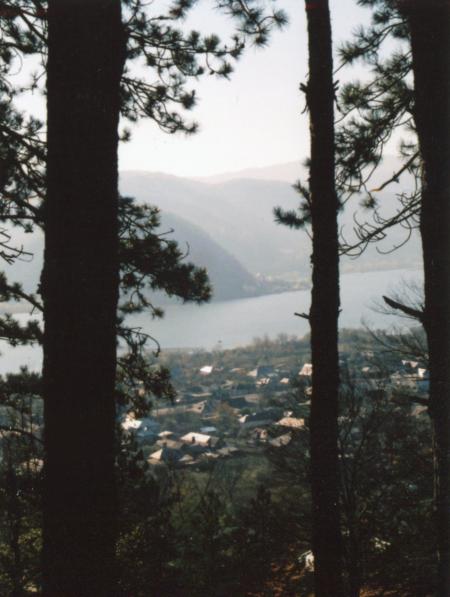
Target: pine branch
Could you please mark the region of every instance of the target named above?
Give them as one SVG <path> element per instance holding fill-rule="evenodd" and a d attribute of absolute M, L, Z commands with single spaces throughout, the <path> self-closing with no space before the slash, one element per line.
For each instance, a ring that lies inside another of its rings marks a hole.
<path fill-rule="evenodd" d="M 396 310 L 398 310 L 422 323 L 424 322 L 424 312 L 407 306 L 385 296 L 382 297 L 385 303 L 390 307 Z"/>

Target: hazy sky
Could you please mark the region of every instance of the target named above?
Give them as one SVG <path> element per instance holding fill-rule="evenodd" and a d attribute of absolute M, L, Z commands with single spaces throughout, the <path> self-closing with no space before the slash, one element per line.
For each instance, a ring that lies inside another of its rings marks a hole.
<path fill-rule="evenodd" d="M 132 141 L 120 148 L 120 170 L 134 169 L 150 171 L 161 171 L 182 176 L 202 176 L 223 172 L 304 159 L 308 153 L 308 116 L 301 113 L 305 102 L 299 90 L 299 83 L 305 80 L 307 69 L 307 43 L 304 4 L 302 0 L 278 0 L 277 5 L 284 7 L 289 16 L 290 25 L 282 31 L 274 34 L 268 47 L 263 49 L 249 48 L 237 64 L 229 81 L 208 76 L 197 82 L 198 105 L 191 114 L 200 125 L 200 130 L 196 135 L 187 137 L 182 134 L 170 135 L 162 132 L 150 121 L 142 121 L 133 128 Z M 354 28 L 367 20 L 367 11 L 356 6 L 356 0 L 331 0 L 334 39 L 335 45 L 348 38 Z M 217 33 L 223 37 L 230 28 L 223 15 L 213 14 L 209 9 L 212 0 L 202 0 L 185 25 Z"/>
<path fill-rule="evenodd" d="M 207 75 L 197 81 L 189 81 L 189 88 L 196 87 L 198 101 L 197 106 L 188 115 L 200 124 L 199 133 L 187 137 L 182 134 L 171 135 L 164 133 L 150 120 L 142 120 L 132 127 L 132 140 L 119 148 L 120 170 L 160 171 L 181 176 L 203 176 L 255 167 L 261 167 L 280 163 L 304 160 L 309 151 L 308 116 L 303 112 L 304 98 L 299 89 L 300 82 L 305 82 L 307 70 L 307 42 L 304 0 L 276 0 L 275 5 L 286 10 L 290 22 L 286 28 L 273 34 L 268 46 L 264 49 L 249 47 L 237 64 L 229 80 Z M 356 26 L 367 23 L 370 12 L 357 6 L 357 0 L 330 0 L 335 49 L 343 40 L 349 39 Z M 184 26 L 187 30 L 198 29 L 203 32 L 217 33 L 224 41 L 232 29 L 232 21 L 211 8 L 215 3 L 211 0 L 199 0 L 198 6 L 193 10 Z M 21 108 L 45 119 L 45 101 L 41 94 L 27 95 L 17 102 Z M 30 66 L 17 70 L 16 81 L 19 85 L 35 67 L 30 60 Z M 355 67 L 347 77 L 357 78 L 365 75 L 361 67 Z M 341 70 L 337 78 L 342 82 L 346 76 Z M 160 6 L 166 0 L 157 0 L 155 7 Z M 269 7 L 274 0 L 264 0 Z"/>

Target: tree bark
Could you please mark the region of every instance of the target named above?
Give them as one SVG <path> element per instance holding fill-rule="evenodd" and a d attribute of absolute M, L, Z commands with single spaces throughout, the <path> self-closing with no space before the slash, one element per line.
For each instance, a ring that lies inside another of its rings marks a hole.
<path fill-rule="evenodd" d="M 414 80 L 414 115 L 423 165 L 421 220 L 420 226 L 422 239 L 424 268 L 425 302 L 424 324 L 428 340 L 430 384 L 430 412 L 434 429 L 436 488 L 436 510 L 438 565 L 437 596 L 444 597 L 450 595 L 450 413 L 450 3 L 446 0 L 417 0 L 413 2 L 402 2 L 410 27 Z"/>
<path fill-rule="evenodd" d="M 337 597 L 342 595 L 342 565 L 339 505 L 338 430 L 337 426 L 339 375 L 338 348 L 339 280 L 338 237 L 337 217 L 338 203 L 335 185 L 334 98 L 331 28 L 328 0 L 306 1 L 309 48 L 309 79 L 307 87 L 307 99 L 310 115 L 311 153 L 310 176 L 311 212 L 313 243 L 312 300 L 310 314 L 312 362 L 313 366 L 310 427 L 311 439 L 311 468 L 313 521 L 313 537 L 312 544 L 315 561 L 314 581 L 316 597 Z"/>
<path fill-rule="evenodd" d="M 43 587 L 45 596 L 110 596 L 115 594 L 115 577 L 116 496 L 114 476 L 114 433 L 115 419 L 114 392 L 116 361 L 116 314 L 118 295 L 118 165 L 117 160 L 120 80 L 125 54 L 120 2 L 116 0 L 50 0 L 48 10 L 48 127 L 47 196 L 45 204 L 45 251 L 42 284 L 45 330 L 44 339 L 45 467 L 44 503 Z"/>

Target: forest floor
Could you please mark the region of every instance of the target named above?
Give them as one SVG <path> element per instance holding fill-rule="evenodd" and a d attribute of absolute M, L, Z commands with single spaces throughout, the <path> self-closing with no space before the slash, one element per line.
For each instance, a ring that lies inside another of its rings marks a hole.
<path fill-rule="evenodd" d="M 262 590 L 247 593 L 245 597 L 314 597 L 313 584 L 313 575 L 310 571 L 306 571 L 303 565 L 299 564 L 297 560 L 298 556 L 298 549 L 293 547 L 283 560 L 272 564 L 271 567 L 271 576 Z M 388 590 L 381 588 L 361 588 L 360 597 L 412 597 L 411 593 L 403 593 L 401 594 L 397 591 Z"/>
<path fill-rule="evenodd" d="M 252 592 L 248 593 L 246 597 L 299 597 L 299 595 L 307 595 L 312 589 L 312 574 L 304 570 L 304 566 L 298 563 L 298 558 L 299 552 L 298 547 L 293 546 L 282 560 L 272 563 L 270 577 L 262 591 Z M 310 596 L 313 597 L 312 591 Z"/>

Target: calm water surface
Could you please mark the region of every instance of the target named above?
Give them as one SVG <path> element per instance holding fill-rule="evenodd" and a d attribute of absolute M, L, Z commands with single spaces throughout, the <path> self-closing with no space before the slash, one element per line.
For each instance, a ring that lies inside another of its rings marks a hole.
<path fill-rule="evenodd" d="M 309 331 L 307 321 L 294 315 L 295 312 L 308 312 L 310 300 L 310 291 L 296 291 L 254 298 L 214 303 L 202 306 L 192 305 L 173 305 L 166 307 L 164 320 L 153 321 L 144 315 L 135 316 L 132 321 L 133 325 L 140 326 L 158 340 L 163 348 L 212 348 L 220 344 L 224 348 L 231 348 L 250 343 L 254 338 L 264 336 L 275 337 L 281 333 L 302 336 Z M 341 280 L 341 297 L 342 309 L 340 320 L 340 327 L 361 327 L 363 321 L 376 328 L 387 328 L 401 321 L 372 311 L 373 301 L 398 288 L 402 281 L 418 280 L 421 276 L 420 272 L 409 270 L 389 270 L 391 271 L 345 274 Z M 25 347 L 10 348 L 3 342 L 0 347 L 0 373 L 18 370 L 23 364 L 33 369 L 39 369 L 42 361 L 40 349 Z M 26 315 L 19 315 L 19 319 L 26 319 Z"/>

